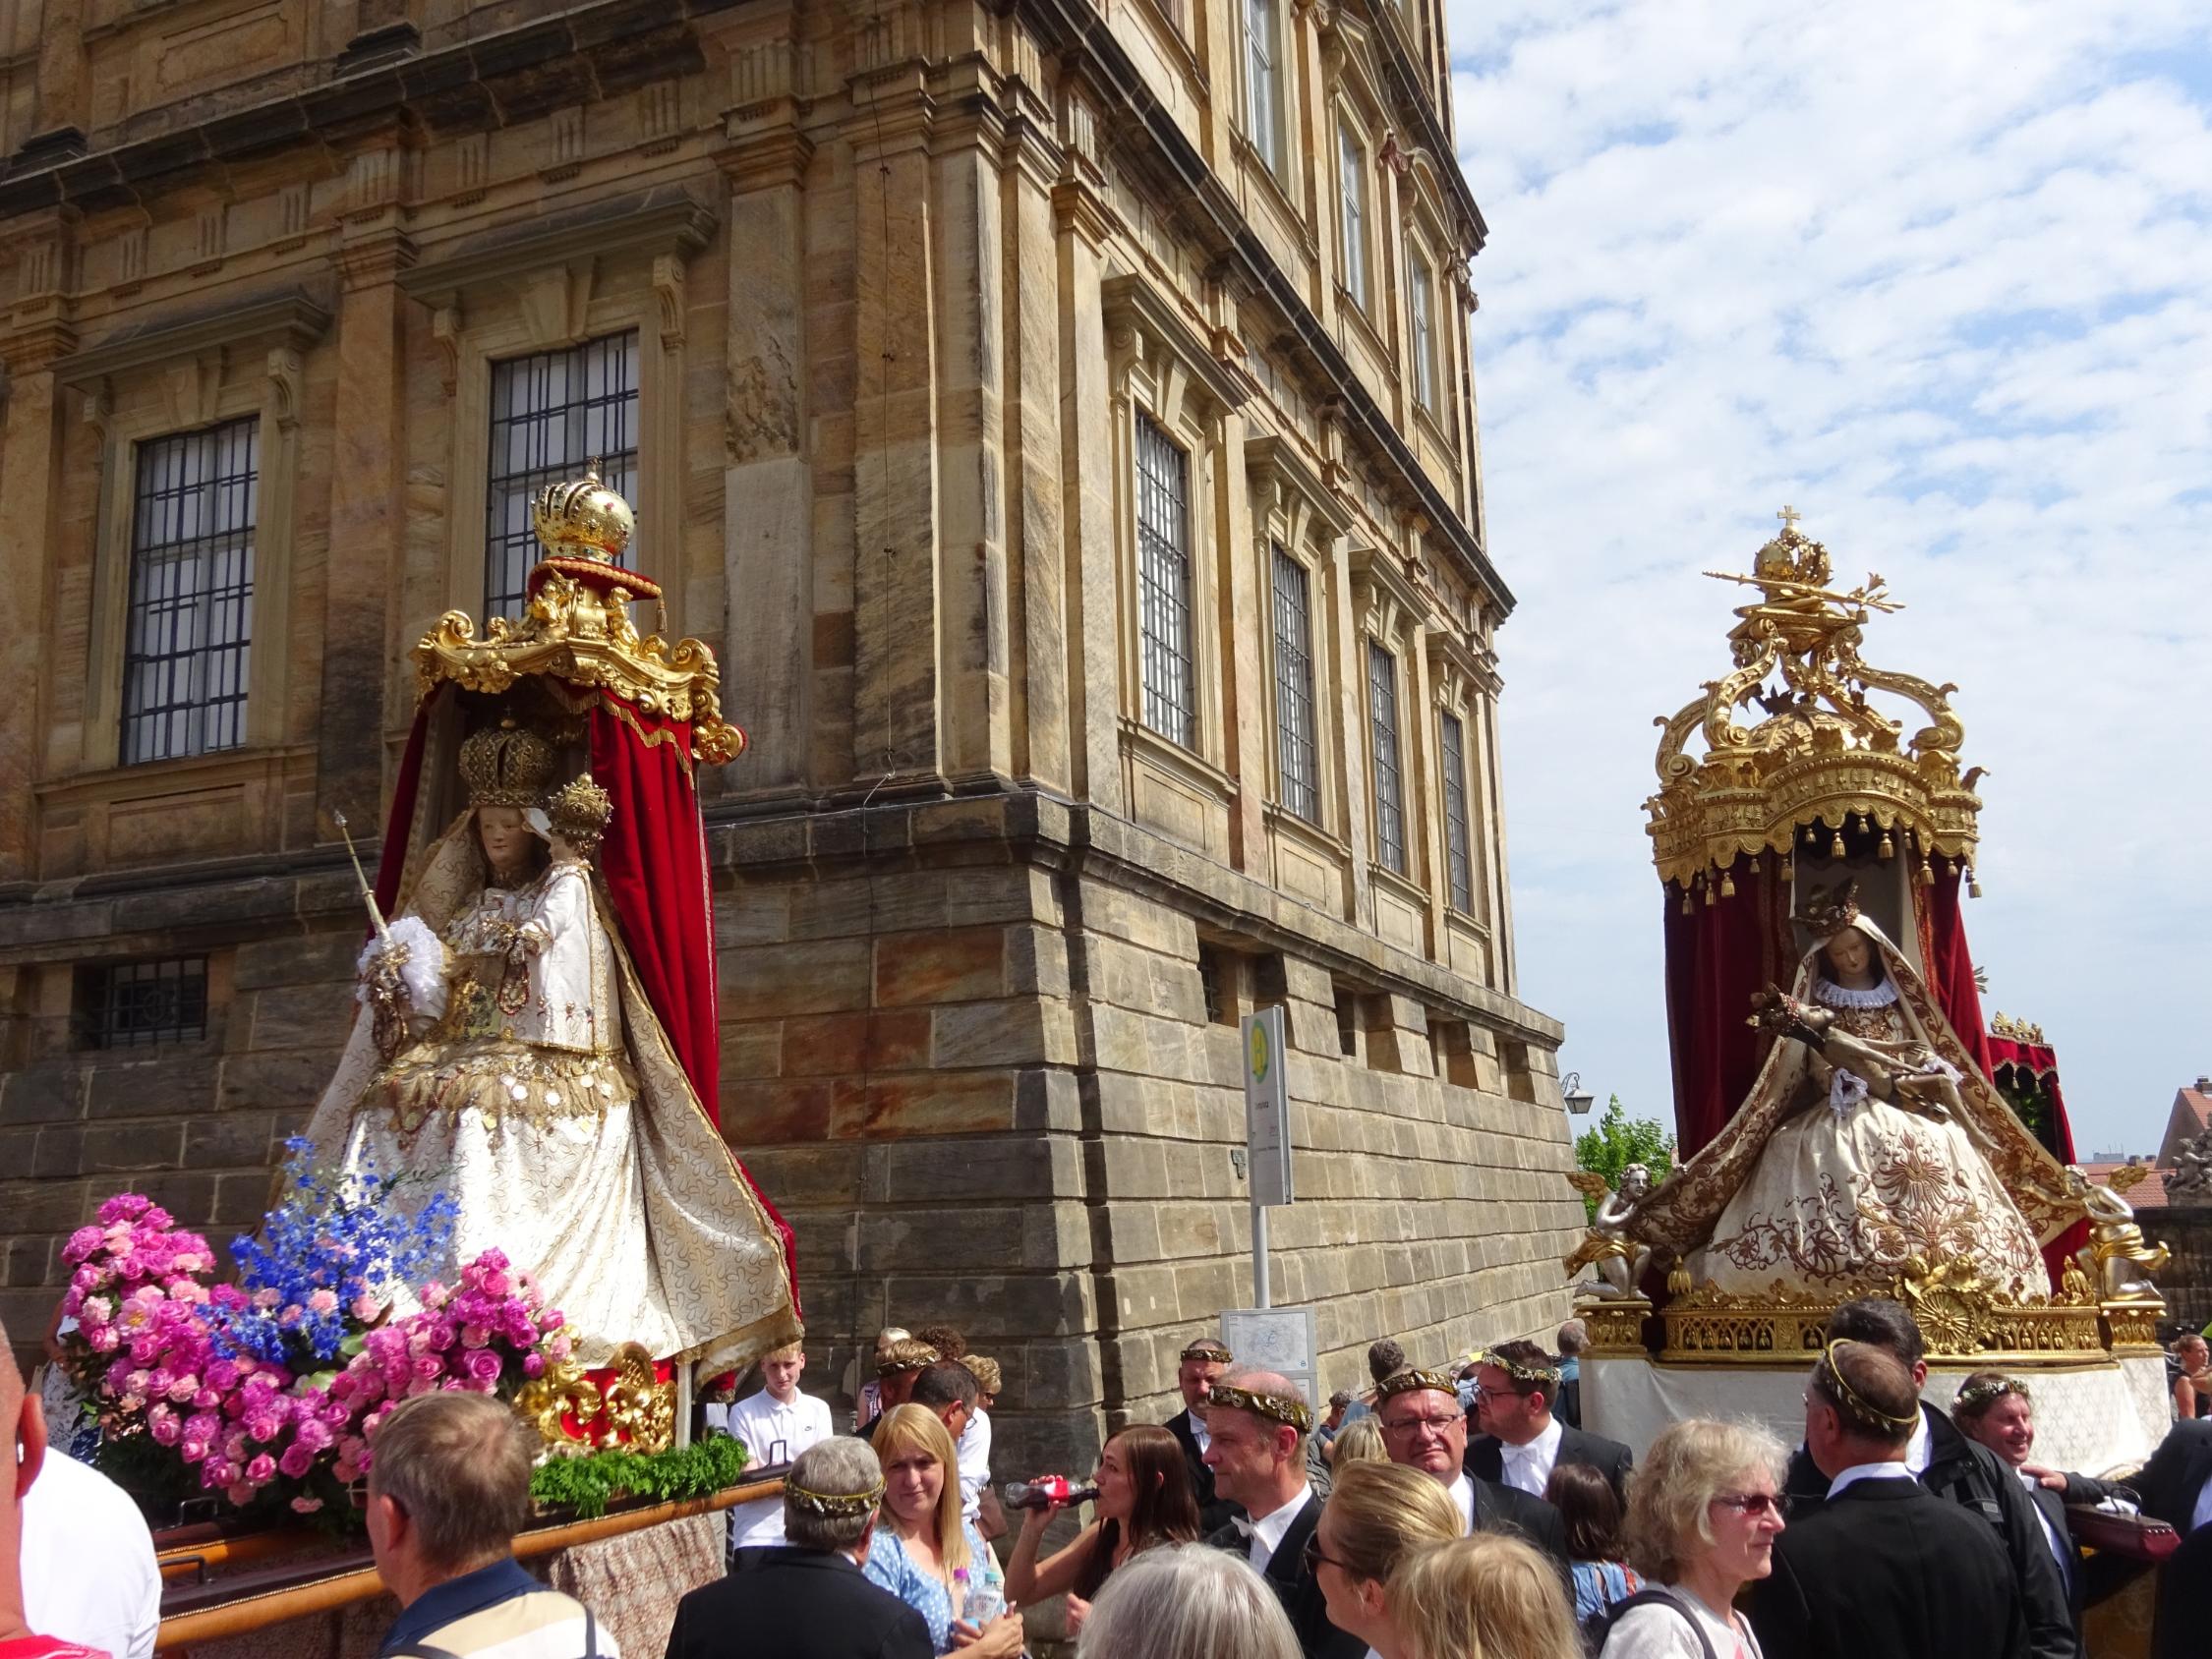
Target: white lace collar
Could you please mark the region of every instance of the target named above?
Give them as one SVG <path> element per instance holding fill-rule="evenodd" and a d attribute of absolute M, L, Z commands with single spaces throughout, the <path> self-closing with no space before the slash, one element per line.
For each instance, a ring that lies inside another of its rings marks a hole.
<path fill-rule="evenodd" d="M 1887 978 L 1880 984 L 1864 990 L 1842 987 L 1823 977 L 1817 980 L 1814 989 L 1815 1000 L 1828 1006 L 1846 1009 L 1870 1009 L 1890 1006 L 1898 1001 L 1894 984 Z"/>

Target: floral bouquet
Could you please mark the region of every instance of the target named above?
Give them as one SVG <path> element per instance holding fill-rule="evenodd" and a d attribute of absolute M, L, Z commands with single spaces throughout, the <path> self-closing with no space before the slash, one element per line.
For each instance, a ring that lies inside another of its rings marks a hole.
<path fill-rule="evenodd" d="M 406 1219 L 386 1206 L 398 1182 L 369 1173 L 331 1177 L 310 1169 L 307 1142 L 293 1139 L 285 1172 L 291 1194 L 256 1237 L 234 1240 L 237 1284 L 209 1285 L 216 1258 L 204 1240 L 140 1194 L 112 1197 L 65 1247 L 74 1272 L 63 1308 L 79 1326 L 65 1342 L 64 1364 L 94 1403 L 104 1453 L 187 1477 L 238 1507 L 284 1502 L 303 1515 L 336 1502 L 369 1465 L 369 1433 L 400 1399 L 441 1388 L 508 1395 L 569 1352 L 560 1313 L 545 1309 L 535 1284 L 494 1249 L 462 1268 L 457 1290 L 430 1279 L 413 1294 L 419 1310 L 391 1319 L 396 1296 L 448 1254 L 455 1206 L 438 1194 Z"/>

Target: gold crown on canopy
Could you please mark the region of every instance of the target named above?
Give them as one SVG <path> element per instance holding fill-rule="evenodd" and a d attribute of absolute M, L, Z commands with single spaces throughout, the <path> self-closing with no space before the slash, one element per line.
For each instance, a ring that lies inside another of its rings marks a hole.
<path fill-rule="evenodd" d="M 1860 920 L 1861 911 L 1857 900 L 1858 883 L 1854 880 L 1844 880 L 1833 886 L 1810 888 L 1794 920 L 1808 929 L 1816 939 L 1827 940 Z"/>
<path fill-rule="evenodd" d="M 524 809 L 542 805 L 556 764 L 553 748 L 543 737 L 521 726 L 510 716 L 470 736 L 460 745 L 459 766 L 472 807 L 501 806 Z"/>
<path fill-rule="evenodd" d="M 1734 895 L 1733 868 L 1740 858 L 1778 855 L 1785 880 L 1797 845 L 1844 857 L 1846 830 L 1883 859 L 1904 855 L 1921 883 L 1933 881 L 1932 859 L 1956 859 L 1970 881 L 1981 803 L 1972 786 L 1981 769 L 1960 772 L 1961 725 L 1948 700 L 1955 687 L 1874 666 L 1859 655 L 1867 622 L 1899 609 L 1879 574 L 1846 591 L 1834 585 L 1829 548 L 1799 531 L 1795 509 L 1783 508 L 1783 529 L 1758 548 L 1751 576 L 1709 570 L 1715 578 L 1758 590 L 1757 598 L 1737 608 L 1728 638 L 1734 666 L 1670 716 L 1659 716 L 1658 790 L 1646 803 L 1656 864 L 1662 881 L 1680 888 L 1685 907 L 1698 892 L 1707 904 Z M 1915 706 L 1927 722 L 1911 732 L 1872 700 L 1877 692 Z"/>
<path fill-rule="evenodd" d="M 634 512 L 622 496 L 603 484 L 596 459 L 581 479 L 548 485 L 533 500 L 533 529 L 551 556 L 582 557 L 609 564 L 620 558 L 635 532 Z"/>

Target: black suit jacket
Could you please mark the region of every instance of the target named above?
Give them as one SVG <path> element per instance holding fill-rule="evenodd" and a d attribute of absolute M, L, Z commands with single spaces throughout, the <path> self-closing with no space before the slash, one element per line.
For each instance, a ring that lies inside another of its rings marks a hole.
<path fill-rule="evenodd" d="M 1596 1468 L 1605 1476 L 1617 1496 L 1625 1503 L 1625 1485 L 1633 1464 L 1633 1455 L 1625 1444 L 1561 1423 L 1562 1435 L 1555 1463 L 1577 1463 Z M 1484 1435 L 1470 1440 L 1463 1464 L 1469 1474 L 1491 1482 L 1503 1482 L 1503 1446 L 1495 1436 Z"/>
<path fill-rule="evenodd" d="M 1190 1470 L 1198 1504 L 1201 1535 L 1209 1537 L 1245 1513 L 1241 1505 L 1217 1495 L 1212 1469 L 1204 1463 L 1194 1435 L 1188 1407 L 1164 1425 L 1179 1443 Z"/>
<path fill-rule="evenodd" d="M 1918 1483 L 1931 1494 L 1988 1522 L 2011 1565 L 2027 1630 L 2027 1659 L 2078 1659 L 2079 1643 L 2064 1578 L 2035 1515 L 2034 1502 L 2009 1466 L 1987 1448 L 1966 1438 L 1945 1413 L 1923 1402 L 1921 1408 L 1929 1430 L 1929 1462 Z M 1791 1524 L 1815 1510 L 1830 1484 L 1801 1446 L 1790 1461 L 1785 1481 Z"/>
<path fill-rule="evenodd" d="M 2115 1488 L 2090 1477 L 2071 1472 L 2066 1474 L 2066 1485 L 2063 1491 L 2038 1485 L 2023 1488 L 2058 1540 L 2065 1559 L 2061 1564 L 2069 1612 L 2077 1639 L 2081 1635 L 2084 1602 L 2100 1598 L 2106 1591 L 2096 1576 L 2096 1569 L 2072 1537 L 2066 1512 L 2068 1505 L 2095 1505 L 2104 1501 Z"/>
<path fill-rule="evenodd" d="M 1305 1659 L 1364 1659 L 1368 1643 L 1335 1626 L 1327 1618 L 1324 1596 L 1315 1578 L 1305 1570 L 1304 1553 L 1319 1522 L 1323 1501 L 1312 1496 L 1299 1513 L 1271 1556 L 1262 1574 L 1276 1594 L 1291 1622 Z M 1250 1553 L 1250 1538 L 1236 1524 L 1228 1524 L 1207 1536 L 1206 1543 L 1244 1557 Z"/>
<path fill-rule="evenodd" d="M 1518 1536 L 1547 1556 L 1572 1580 L 1561 1514 L 1552 1504 L 1509 1486 L 1479 1476 L 1469 1476 L 1474 1490 L 1474 1529 Z"/>
<path fill-rule="evenodd" d="M 2142 1512 L 2168 1522 L 2184 1534 L 2188 1532 L 2197 1497 L 2212 1474 L 2212 1418 L 2178 1421 L 2131 1484 L 2140 1496 Z"/>
<path fill-rule="evenodd" d="M 1856 1480 L 1840 1493 L 1796 1515 L 1775 1543 L 1773 1573 L 1755 1584 L 1750 1617 L 1767 1659 L 2015 1659 L 2027 1652 L 2027 1635 L 2011 1565 L 1992 1526 L 1907 1478 Z"/>
<path fill-rule="evenodd" d="M 2202 1659 L 2212 1626 L 2212 1524 L 2186 1534 L 2180 1548 L 2161 1566 L 2155 1605 L 2151 1659 Z"/>
<path fill-rule="evenodd" d="M 737 1550 L 728 1575 L 681 1597 L 666 1652 L 667 1659 L 750 1659 L 771 1654 L 777 1659 L 932 1659 L 933 1643 L 921 1613 L 869 1581 L 848 1556 L 786 1546 Z"/>

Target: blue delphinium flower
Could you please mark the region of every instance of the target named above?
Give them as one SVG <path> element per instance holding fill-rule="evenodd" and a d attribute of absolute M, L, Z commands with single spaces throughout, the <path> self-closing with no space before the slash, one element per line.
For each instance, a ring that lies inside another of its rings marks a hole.
<path fill-rule="evenodd" d="M 400 1288 L 436 1276 L 448 1262 L 457 1207 L 447 1194 L 434 1193 L 408 1216 L 389 1201 L 411 1175 L 382 1176 L 368 1162 L 352 1173 L 316 1168 L 306 1138 L 289 1138 L 284 1175 L 290 1196 L 266 1216 L 260 1235 L 233 1239 L 239 1295 L 213 1310 L 212 1334 L 216 1348 L 231 1357 L 243 1353 L 298 1371 L 312 1371 L 338 1359 L 350 1328 L 361 1326 Z"/>

